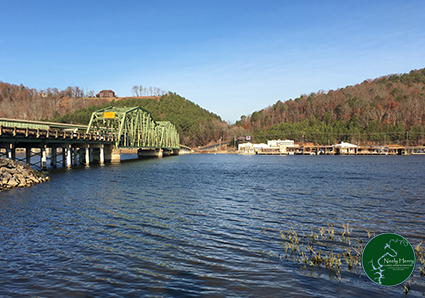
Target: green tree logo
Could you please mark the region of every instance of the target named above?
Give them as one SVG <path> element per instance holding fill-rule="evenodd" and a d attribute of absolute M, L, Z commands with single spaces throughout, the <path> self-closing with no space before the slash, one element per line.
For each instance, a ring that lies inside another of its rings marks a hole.
<path fill-rule="evenodd" d="M 405 281 L 413 272 L 415 264 L 415 254 L 412 246 L 406 239 L 399 235 L 391 233 L 385 233 L 376 236 L 369 241 L 365 247 L 362 256 L 362 266 L 368 278 L 377 284 L 385 286 L 392 286 L 397 285 Z"/>

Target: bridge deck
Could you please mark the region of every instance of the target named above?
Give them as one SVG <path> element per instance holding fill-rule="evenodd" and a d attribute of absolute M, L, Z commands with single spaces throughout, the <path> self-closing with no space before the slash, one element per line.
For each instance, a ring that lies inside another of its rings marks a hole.
<path fill-rule="evenodd" d="M 172 122 L 155 122 L 148 111 L 137 108 L 115 110 L 110 108 L 105 110 L 110 113 L 111 111 L 122 117 L 112 118 L 110 114 L 105 119 L 104 110 L 94 112 L 90 126 L 39 121 L 0 118 L 0 156 L 4 155 L 11 159 L 16 160 L 16 149 L 23 148 L 26 153 L 26 163 L 31 165 L 31 157 L 40 156 L 40 168 L 45 169 L 47 165 L 47 159 L 51 159 L 51 165 L 56 168 L 58 149 L 62 154 L 62 161 L 65 166 L 70 167 L 79 163 L 88 165 L 93 162 L 98 162 L 102 164 L 106 161 L 119 162 L 121 153 L 120 148 L 139 148 L 139 156 L 159 156 L 184 153 L 190 153 L 190 148 L 184 146 L 180 148 L 178 132 Z M 51 152 L 49 158 L 47 151 Z"/>

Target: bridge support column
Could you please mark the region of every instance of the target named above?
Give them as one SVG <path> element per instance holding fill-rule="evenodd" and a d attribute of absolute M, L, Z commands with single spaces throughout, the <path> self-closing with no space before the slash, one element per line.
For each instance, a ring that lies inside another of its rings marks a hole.
<path fill-rule="evenodd" d="M 111 163 L 120 163 L 121 159 L 120 160 L 121 150 L 119 149 L 114 148 L 113 150 L 112 148 L 111 159 Z"/>
<path fill-rule="evenodd" d="M 66 162 L 66 166 L 67 168 L 71 168 L 72 164 L 72 149 L 70 144 L 67 149 Z"/>
<path fill-rule="evenodd" d="M 14 143 L 10 143 L 9 147 L 6 148 L 7 154 L 7 158 L 12 159 L 10 160 L 15 160 L 16 156 L 16 150 L 15 145 Z"/>
<path fill-rule="evenodd" d="M 29 165 L 31 164 L 31 149 L 32 151 L 31 147 L 27 147 L 25 148 L 26 156 L 26 164 Z"/>
<path fill-rule="evenodd" d="M 47 158 L 46 145 L 43 145 L 41 148 L 41 168 L 42 170 L 46 170 L 47 168 Z"/>
<path fill-rule="evenodd" d="M 105 154 L 104 145 L 102 144 L 100 148 L 100 163 L 102 166 L 105 162 Z"/>
<path fill-rule="evenodd" d="M 66 148 L 62 147 L 61 150 L 62 148 L 62 166 L 65 167 L 66 167 L 67 163 L 66 162 Z"/>
<path fill-rule="evenodd" d="M 85 148 L 85 165 L 88 166 L 90 165 L 90 149 L 88 144 Z"/>

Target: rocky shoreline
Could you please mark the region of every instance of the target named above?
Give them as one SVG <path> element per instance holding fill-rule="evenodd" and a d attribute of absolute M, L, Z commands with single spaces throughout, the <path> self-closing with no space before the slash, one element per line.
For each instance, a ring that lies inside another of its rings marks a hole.
<path fill-rule="evenodd" d="M 23 165 L 15 161 L 8 159 L 0 158 L 0 191 L 8 190 L 13 188 L 20 187 L 28 187 L 32 185 L 42 183 L 48 181 L 50 177 L 44 177 L 41 173 L 36 171 L 28 166 Z"/>

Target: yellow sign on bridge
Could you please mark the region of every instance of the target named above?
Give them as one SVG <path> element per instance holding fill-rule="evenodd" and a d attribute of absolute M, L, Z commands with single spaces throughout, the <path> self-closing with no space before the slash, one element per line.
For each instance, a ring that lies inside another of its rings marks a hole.
<path fill-rule="evenodd" d="M 108 119 L 115 118 L 115 112 L 104 112 L 104 118 Z"/>

